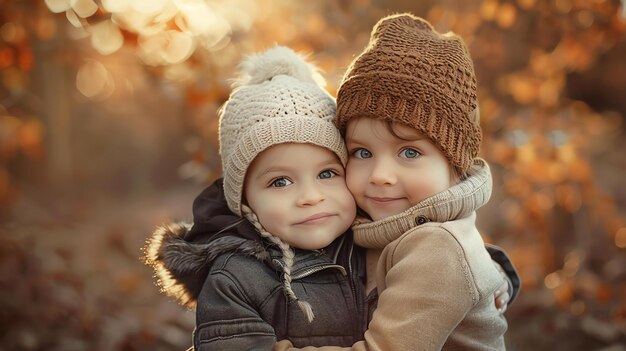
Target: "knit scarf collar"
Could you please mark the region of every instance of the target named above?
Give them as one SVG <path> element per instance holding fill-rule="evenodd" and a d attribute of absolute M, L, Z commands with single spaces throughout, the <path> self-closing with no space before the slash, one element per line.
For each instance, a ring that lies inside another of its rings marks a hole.
<path fill-rule="evenodd" d="M 398 238 L 410 229 L 430 221 L 437 222 L 444 222 L 464 218 L 470 215 L 489 200 L 492 189 L 492 181 L 491 174 L 488 164 L 482 159 L 476 158 L 474 162 L 474 167 L 478 172 L 459 183 L 447 189 L 424 200 L 403 212 L 377 221 L 373 221 L 363 218 L 357 218 L 352 228 L 355 242 L 362 247 L 382 249 L 388 244 Z"/>

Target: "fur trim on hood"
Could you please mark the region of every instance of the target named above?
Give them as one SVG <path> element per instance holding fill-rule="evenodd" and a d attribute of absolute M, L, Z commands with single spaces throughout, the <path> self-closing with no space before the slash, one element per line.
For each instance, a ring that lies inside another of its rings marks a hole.
<path fill-rule="evenodd" d="M 235 252 L 250 256 L 262 261 L 268 260 L 270 256 L 261 238 L 255 231 L 250 223 L 229 211 L 223 195 L 221 178 L 203 191 L 194 201 L 194 224 L 184 223 L 174 223 L 158 227 L 148 240 L 144 249 L 144 262 L 153 268 L 157 279 L 157 284 L 162 292 L 177 299 L 179 303 L 189 308 L 195 308 L 196 301 L 213 261 L 221 254 L 229 252 Z"/>

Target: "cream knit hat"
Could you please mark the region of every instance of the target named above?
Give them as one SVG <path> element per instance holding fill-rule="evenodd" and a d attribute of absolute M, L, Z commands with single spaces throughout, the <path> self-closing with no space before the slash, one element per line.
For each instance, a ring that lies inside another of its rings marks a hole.
<path fill-rule="evenodd" d="M 324 147 L 335 153 L 345 166 L 347 158 L 345 145 L 334 123 L 336 104 L 334 99 L 314 80 L 319 71 L 316 67 L 287 47 L 277 46 L 262 53 L 248 57 L 240 64 L 240 76 L 236 82 L 236 87 L 219 113 L 219 138 L 224 180 L 224 190 L 229 208 L 235 213 L 241 216 L 242 189 L 247 169 L 257 155 L 271 146 L 284 143 L 308 143 Z"/>

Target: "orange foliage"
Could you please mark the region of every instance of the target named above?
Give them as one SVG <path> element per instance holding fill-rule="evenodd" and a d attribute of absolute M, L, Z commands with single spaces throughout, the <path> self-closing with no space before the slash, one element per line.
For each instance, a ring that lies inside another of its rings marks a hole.
<path fill-rule="evenodd" d="M 388 13 L 409 10 L 428 19 L 440 31 L 454 30 L 465 38 L 474 58 L 480 87 L 481 121 L 484 133 L 481 155 L 491 164 L 495 181 L 494 207 L 483 218 L 493 218 L 487 231 L 500 234 L 492 240 L 506 248 L 524 280 L 520 306 L 553 306 L 570 318 L 597 318 L 586 324 L 593 334 L 596 319 L 623 327 L 626 322 L 624 250 L 626 246 L 626 218 L 616 182 L 623 187 L 624 179 L 605 184 L 606 179 L 616 179 L 615 172 L 624 172 L 623 156 L 614 170 L 599 156 L 620 154 L 612 149 L 624 144 L 624 116 L 573 97 L 573 76 L 598 70 L 612 51 L 624 46 L 626 23 L 622 2 L 615 0 L 576 1 L 488 0 L 480 2 L 394 1 L 388 8 L 371 1 L 307 2 L 252 0 L 194 2 L 193 12 L 175 6 L 185 1 L 138 2 L 147 6 L 172 5 L 155 12 L 137 11 L 135 2 L 93 2 L 97 9 L 75 7 L 92 1 L 7 1 L 0 4 L 0 208 L 14 207 L 30 178 L 72 163 L 51 149 L 80 151 L 82 145 L 70 144 L 71 128 L 100 128 L 80 108 L 105 109 L 115 116 L 106 122 L 140 130 L 137 134 L 106 135 L 117 142 L 137 136 L 137 144 L 159 138 L 147 132 L 169 127 L 132 121 L 139 115 L 159 112 L 178 96 L 185 107 L 162 113 L 178 114 L 187 139 L 177 141 L 188 154 L 178 172 L 181 176 L 206 181 L 218 176 L 217 111 L 229 94 L 229 81 L 241 56 L 278 43 L 309 53 L 324 70 L 329 92 L 334 93 L 348 64 L 366 43 L 373 23 Z M 122 295 L 139 294 L 143 287 L 136 271 L 122 269 L 114 274 L 111 289 Z M 101 322 L 93 305 L 78 314 L 86 339 Z M 44 271 L 27 272 L 36 282 L 22 288 L 36 294 L 48 288 Z M 137 330 L 137 349 L 166 337 Z M 16 250 L 4 264 L 27 266 L 28 252 Z M 47 303 L 63 305 L 76 291 L 47 297 Z M 52 84 L 41 73 L 52 74 L 63 69 L 71 73 L 53 76 L 66 79 Z M 47 311 L 46 318 L 58 321 L 64 312 L 60 308 Z M 44 96 L 55 90 L 70 92 L 60 96 L 63 102 Z M 101 87 L 96 94 L 76 86 L 79 82 L 88 88 Z M 624 77 L 617 74 L 615 79 L 624 89 Z M 542 302 L 525 300 L 525 292 Z M 213 20 L 194 17 L 200 11 Z M 68 105 L 80 111 L 68 116 Z M 115 329 L 116 336 L 123 339 L 124 331 Z M 107 149 L 95 143 L 94 150 Z M 76 188 L 92 186 L 87 181 Z M 599 95 L 611 93 L 607 87 Z"/>

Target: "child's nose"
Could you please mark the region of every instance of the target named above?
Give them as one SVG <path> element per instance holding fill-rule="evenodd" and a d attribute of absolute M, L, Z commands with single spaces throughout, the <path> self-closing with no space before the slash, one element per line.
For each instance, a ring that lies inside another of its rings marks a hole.
<path fill-rule="evenodd" d="M 324 200 L 325 197 L 322 191 L 318 187 L 313 184 L 303 186 L 298 198 L 297 202 L 298 206 L 309 206 L 314 205 Z"/>
<path fill-rule="evenodd" d="M 393 165 L 391 163 L 384 160 L 378 160 L 374 165 L 370 175 L 370 183 L 381 186 L 384 185 L 392 185 L 396 183 L 397 179 L 395 174 Z"/>

